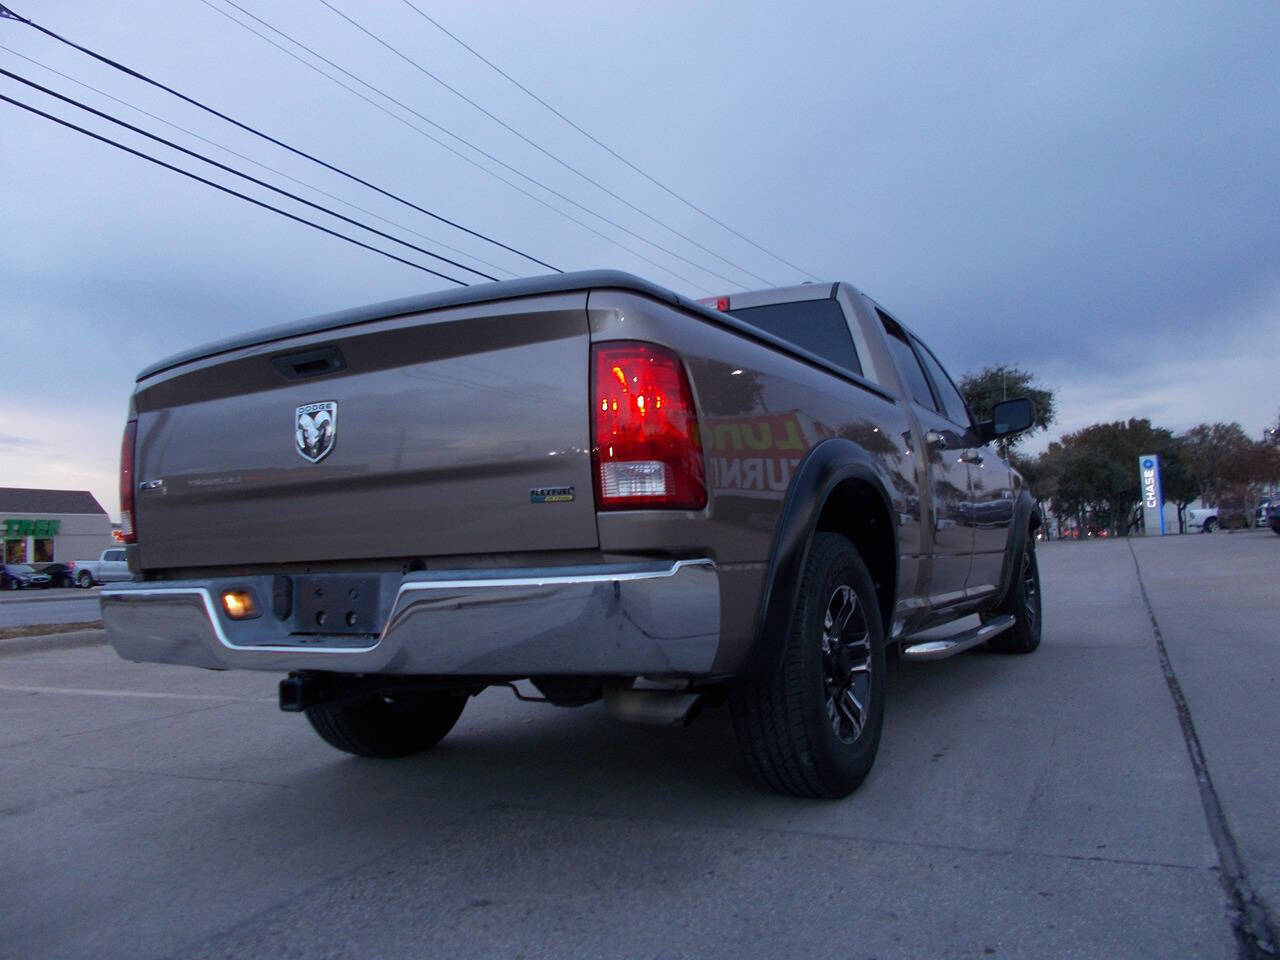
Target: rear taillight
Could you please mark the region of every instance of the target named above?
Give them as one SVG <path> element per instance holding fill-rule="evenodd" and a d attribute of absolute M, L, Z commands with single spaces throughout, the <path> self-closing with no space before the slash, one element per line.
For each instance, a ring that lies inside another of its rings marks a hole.
<path fill-rule="evenodd" d="M 135 499 L 134 494 L 136 487 L 134 480 L 136 435 L 137 425 L 136 420 L 129 420 L 126 425 L 122 440 L 120 466 L 121 540 L 126 543 L 137 543 L 135 512 Z"/>
<path fill-rule="evenodd" d="M 640 342 L 610 342 L 594 345 L 591 390 L 595 428 L 593 455 L 597 504 L 600 509 L 672 508 L 702 509 L 707 501 L 701 445 L 690 385 L 679 358 L 666 348 Z"/>

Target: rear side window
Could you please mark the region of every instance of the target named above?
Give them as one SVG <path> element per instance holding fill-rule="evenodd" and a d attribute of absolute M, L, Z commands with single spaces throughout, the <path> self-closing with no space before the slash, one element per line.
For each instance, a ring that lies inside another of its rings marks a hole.
<path fill-rule="evenodd" d="M 937 412 L 938 408 L 921 365 L 904 332 L 898 324 L 881 312 L 877 311 L 887 335 L 886 339 L 897 366 L 903 376 L 906 389 L 914 402 L 918 405 Z"/>
<path fill-rule="evenodd" d="M 833 298 L 784 303 L 732 310 L 731 315 L 846 370 L 862 376 L 863 370 L 852 339 L 845 316 L 839 304 Z"/>
<path fill-rule="evenodd" d="M 919 340 L 914 340 L 918 352 L 933 382 L 934 387 L 944 406 L 946 415 L 951 421 L 968 429 L 971 424 L 967 408 L 963 399 L 948 375 L 934 356 Z"/>

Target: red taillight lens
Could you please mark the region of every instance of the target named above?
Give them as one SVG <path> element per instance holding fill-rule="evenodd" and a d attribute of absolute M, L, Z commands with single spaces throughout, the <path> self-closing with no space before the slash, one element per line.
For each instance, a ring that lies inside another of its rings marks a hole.
<path fill-rule="evenodd" d="M 123 436 L 121 449 L 120 470 L 121 540 L 126 543 L 137 543 L 134 493 L 137 485 L 134 480 L 137 421 L 129 420 L 126 425 Z"/>
<path fill-rule="evenodd" d="M 639 342 L 608 342 L 594 346 L 592 396 L 595 426 L 593 464 L 595 471 L 597 505 L 601 510 L 655 507 L 701 509 L 707 501 L 701 445 L 690 386 L 679 358 L 667 348 Z"/>

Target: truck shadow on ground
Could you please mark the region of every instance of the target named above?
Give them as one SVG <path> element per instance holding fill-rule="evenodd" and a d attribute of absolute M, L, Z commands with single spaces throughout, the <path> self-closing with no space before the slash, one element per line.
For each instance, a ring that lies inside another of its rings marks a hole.
<path fill-rule="evenodd" d="M 673 814 L 684 807 L 695 809 L 733 795 L 741 802 L 771 805 L 805 802 L 778 796 L 750 782 L 740 759 L 728 705 L 706 707 L 689 727 L 646 727 L 611 721 L 599 703 L 576 709 L 519 703 L 506 692 L 493 688 L 471 702 L 455 730 L 435 749 L 421 756 L 389 761 L 346 757 L 318 743 L 306 776 L 314 780 L 313 789 L 328 791 L 364 784 L 393 794 L 430 798 L 466 795 L 481 803 L 584 805 Z M 983 652 L 973 652 L 950 661 L 922 664 L 888 661 L 886 721 L 880 755 L 870 779 L 892 775 L 896 759 L 926 751 L 951 736 L 950 718 L 969 701 L 999 698 L 1001 685 L 1016 682 L 1007 675 L 1015 660 Z"/>

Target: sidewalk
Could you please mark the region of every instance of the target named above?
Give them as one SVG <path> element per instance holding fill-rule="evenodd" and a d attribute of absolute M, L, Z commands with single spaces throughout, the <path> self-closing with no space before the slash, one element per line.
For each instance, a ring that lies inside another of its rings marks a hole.
<path fill-rule="evenodd" d="M 64 588 L 28 589 L 13 591 L 6 590 L 0 594 L 0 604 L 9 603 L 39 601 L 70 600 L 95 597 L 101 592 L 101 585 L 97 585 L 87 590 L 76 587 Z"/>

